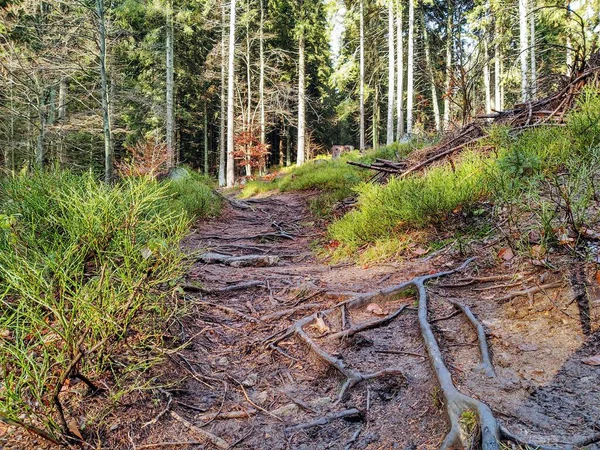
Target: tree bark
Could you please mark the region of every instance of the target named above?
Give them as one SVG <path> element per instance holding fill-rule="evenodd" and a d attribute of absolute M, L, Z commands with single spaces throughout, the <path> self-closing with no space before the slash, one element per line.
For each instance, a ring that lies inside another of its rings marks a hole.
<path fill-rule="evenodd" d="M 535 0 L 531 0 L 530 3 L 529 17 L 530 25 L 530 74 L 531 98 L 535 99 L 537 95 L 537 79 L 536 56 L 535 15 Z"/>
<path fill-rule="evenodd" d="M 501 57 L 499 41 L 500 37 L 500 34 L 498 22 L 496 21 L 495 25 L 494 48 L 494 90 L 495 110 L 500 112 L 503 108 L 503 102 L 501 96 Z"/>
<path fill-rule="evenodd" d="M 399 4 L 398 7 L 398 11 L 396 19 L 397 39 L 397 49 L 396 53 L 397 57 L 397 100 L 396 104 L 397 110 L 397 124 L 396 128 L 397 136 L 397 140 L 403 139 L 404 134 L 404 113 L 403 109 L 404 105 L 403 103 L 404 86 L 403 84 L 404 80 L 403 76 L 404 72 L 403 43 L 403 23 L 402 25 L 403 9 L 400 0 L 398 0 Z"/>
<path fill-rule="evenodd" d="M 110 120 L 108 83 L 106 67 L 107 56 L 106 41 L 106 36 L 104 2 L 103 0 L 96 0 L 96 12 L 98 20 L 98 32 L 99 48 L 100 52 L 99 56 L 99 60 L 101 88 L 101 95 L 103 122 L 105 171 L 104 178 L 106 183 L 111 183 L 113 176 L 113 162 L 112 139 L 112 133 Z"/>
<path fill-rule="evenodd" d="M 489 62 L 488 39 L 487 34 L 484 34 L 483 39 L 484 60 L 483 75 L 484 80 L 485 100 L 485 108 L 486 114 L 490 114 L 492 110 L 491 97 L 491 90 L 490 67 Z"/>
<path fill-rule="evenodd" d="M 251 80 L 251 53 L 250 30 L 250 24 L 248 20 L 246 27 L 246 63 L 247 93 L 246 131 L 249 136 L 253 135 L 252 116 L 252 85 Z M 245 169 L 246 176 L 250 177 L 252 168 L 251 164 L 251 158 L 249 149 L 250 145 L 248 143 L 246 149 L 246 154 L 245 158 L 246 162 Z M 250 1 L 248 1 L 248 12 L 250 9 Z"/>
<path fill-rule="evenodd" d="M 372 148 L 376 151 L 379 147 L 379 124 L 380 120 L 379 97 L 379 85 L 376 80 L 374 88 L 373 103 L 372 126 Z"/>
<path fill-rule="evenodd" d="M 227 168 L 226 185 L 233 188 L 235 181 L 234 152 L 234 72 L 235 50 L 236 5 L 236 0 L 231 0 L 229 37 L 228 48 L 228 72 L 227 107 Z"/>
<path fill-rule="evenodd" d="M 209 145 L 208 122 L 208 116 L 207 103 L 205 100 L 203 107 L 204 119 L 203 117 L 204 122 L 203 126 L 204 144 L 204 151 L 203 158 L 204 156 L 203 167 L 203 171 L 204 175 L 209 176 Z"/>
<path fill-rule="evenodd" d="M 62 121 L 66 120 L 66 116 L 67 104 L 66 106 L 67 98 L 67 91 L 68 89 L 67 80 L 65 77 L 61 77 L 59 85 L 59 98 L 58 115 L 58 119 Z"/>
<path fill-rule="evenodd" d="M 365 99 L 364 90 L 364 82 L 365 78 L 364 73 L 364 1 L 360 0 L 359 5 L 359 29 L 359 51 L 360 55 L 359 68 L 360 72 L 359 89 L 359 129 L 359 148 L 361 152 L 365 152 L 365 107 L 364 103 Z"/>
<path fill-rule="evenodd" d="M 406 129 L 408 134 L 411 135 L 413 130 L 413 112 L 414 90 L 414 0 L 409 0 L 409 21 L 408 44 L 408 53 L 407 57 L 408 63 L 407 72 L 407 125 Z"/>
<path fill-rule="evenodd" d="M 297 154 L 297 165 L 302 165 L 305 161 L 305 80 L 305 40 L 304 31 L 300 30 L 298 42 L 299 58 L 298 94 L 298 131 Z"/>
<path fill-rule="evenodd" d="M 218 181 L 220 188 L 226 185 L 225 165 L 226 157 L 226 131 L 225 126 L 226 106 L 226 89 L 225 85 L 226 71 L 226 54 L 225 50 L 226 42 L 226 31 L 225 27 L 226 21 L 226 11 L 225 0 L 222 0 L 221 42 L 221 85 L 220 108 L 220 119 L 219 142 L 219 160 Z"/>
<path fill-rule="evenodd" d="M 387 123 L 387 135 L 386 144 L 391 145 L 394 140 L 394 98 L 395 90 L 394 86 L 395 78 L 394 80 L 395 72 L 394 74 L 395 66 L 395 56 L 394 54 L 395 50 L 394 33 L 395 29 L 394 18 L 394 9 L 393 0 L 388 0 L 388 43 L 389 47 L 388 64 L 388 100 Z"/>
<path fill-rule="evenodd" d="M 259 46 L 260 44 L 259 53 L 260 63 L 259 72 L 259 96 L 260 118 L 260 143 L 264 146 L 266 142 L 266 121 L 265 114 L 264 91 L 264 71 L 265 67 L 264 50 L 264 0 L 260 0 L 260 13 Z"/>
<path fill-rule="evenodd" d="M 174 167 L 176 163 L 175 152 L 175 139 L 174 135 L 175 131 L 174 116 L 174 35 L 172 2 L 168 1 L 166 7 L 166 143 L 168 159 L 167 162 L 169 168 Z"/>
<path fill-rule="evenodd" d="M 42 93 L 38 95 L 38 113 L 39 127 L 36 145 L 36 152 L 35 157 L 36 165 L 38 169 L 42 169 L 44 165 L 45 153 L 45 133 L 47 117 L 47 109 L 46 94 L 45 89 L 42 89 Z"/>
<path fill-rule="evenodd" d="M 527 19 L 528 0 L 519 0 L 519 8 L 520 48 L 521 94 L 522 101 L 524 102 L 528 101 L 530 92 L 528 68 L 528 48 L 529 44 L 528 40 Z"/>

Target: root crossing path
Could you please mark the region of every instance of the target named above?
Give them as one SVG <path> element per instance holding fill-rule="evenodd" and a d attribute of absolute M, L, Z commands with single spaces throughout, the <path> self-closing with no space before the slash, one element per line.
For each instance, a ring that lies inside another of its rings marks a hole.
<path fill-rule="evenodd" d="M 451 255 L 363 267 L 351 264 L 329 266 L 315 259 L 315 246 L 324 233 L 308 213 L 306 195 L 288 194 L 230 204 L 219 219 L 199 224 L 186 243 L 196 260 L 183 287 L 190 314 L 177 331 L 187 345 L 171 354 L 166 382 L 184 379 L 172 392 L 166 387 L 156 396 L 164 401 L 148 411 L 149 422 L 158 416 L 137 444 L 137 448 L 163 448 L 334 449 L 383 449 L 520 448 L 516 445 L 534 444 L 547 448 L 572 448 L 594 440 L 593 423 L 599 419 L 595 397 L 554 405 L 562 414 L 556 414 L 536 393 L 555 383 L 556 399 L 564 388 L 570 397 L 581 381 L 561 382 L 560 368 L 568 368 L 573 352 L 594 352 L 577 342 L 564 342 L 558 356 L 541 351 L 554 332 L 549 331 L 533 345 L 526 330 L 519 332 L 506 308 L 506 302 L 494 302 L 473 288 L 476 279 L 485 287 L 496 284 L 498 276 L 482 277 L 477 273 L 480 262 Z M 587 420 L 564 420 L 578 408 Z M 536 355 L 523 361 L 518 347 Z M 541 369 L 538 379 L 523 375 Z M 513 354 L 506 343 L 517 346 Z"/>

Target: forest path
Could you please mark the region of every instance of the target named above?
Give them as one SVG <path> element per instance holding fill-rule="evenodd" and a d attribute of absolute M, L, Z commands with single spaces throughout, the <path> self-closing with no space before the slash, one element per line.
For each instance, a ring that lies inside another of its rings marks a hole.
<path fill-rule="evenodd" d="M 352 314 L 351 324 L 370 322 L 405 305 L 404 311 L 384 326 L 361 332 L 338 343 L 319 338 L 338 326 L 325 317 L 317 327 L 306 327 L 323 350 L 365 374 L 396 367 L 403 375 L 392 374 L 359 383 L 349 389 L 339 404 L 336 400 L 345 377 L 317 357 L 297 336 L 289 336 L 273 348 L 264 344 L 272 334 L 284 331 L 302 317 L 331 307 L 356 292 L 367 292 L 403 282 L 416 276 L 453 268 L 463 261 L 446 255 L 363 267 L 352 264 L 328 266 L 314 257 L 314 242 L 325 233 L 307 211 L 307 194 L 290 193 L 249 200 L 246 210 L 227 205 L 220 218 L 201 223 L 185 244 L 191 251 L 216 253 L 233 257 L 256 255 L 276 257 L 278 263 L 265 267 L 239 267 L 198 261 L 189 273 L 186 298 L 192 312 L 182 325 L 181 336 L 191 344 L 172 356 L 174 375 L 187 377 L 182 390 L 175 393 L 171 410 L 142 442 L 177 442 L 218 437 L 217 447 L 259 449 L 437 449 L 449 428 L 443 400 L 424 347 L 416 313 L 414 292 L 387 299 L 375 298 L 370 306 Z M 512 301 L 497 303 L 471 285 L 453 286 L 463 273 L 430 284 L 429 316 L 458 389 L 489 404 L 501 423 L 531 441 L 564 442 L 588 432 L 599 418 L 600 393 L 592 367 L 580 365 L 580 357 L 600 351 L 600 338 L 582 336 L 577 320 L 564 319 L 578 310 L 566 299 L 560 308 L 552 309 L 561 299 L 541 300 L 528 306 L 520 296 L 518 309 Z M 481 371 L 476 335 L 463 315 L 457 314 L 448 299 L 468 304 L 489 331 L 497 376 L 490 380 Z M 288 428 L 343 411 L 351 416 L 300 430 Z M 499 268 L 508 276 L 527 269 L 505 265 Z M 487 288 L 503 282 L 483 282 Z M 360 410 L 360 418 L 352 413 L 351 408 Z M 178 446 L 195 450 L 198 445 Z"/>

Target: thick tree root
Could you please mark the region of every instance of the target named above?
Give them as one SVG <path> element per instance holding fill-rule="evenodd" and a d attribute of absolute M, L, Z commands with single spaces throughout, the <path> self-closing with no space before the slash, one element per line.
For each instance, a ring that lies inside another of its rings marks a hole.
<path fill-rule="evenodd" d="M 197 260 L 206 264 L 221 264 L 228 265 L 232 267 L 268 267 L 277 265 L 279 262 L 279 257 L 268 255 L 255 255 L 231 256 L 218 253 L 204 253 L 197 258 Z"/>

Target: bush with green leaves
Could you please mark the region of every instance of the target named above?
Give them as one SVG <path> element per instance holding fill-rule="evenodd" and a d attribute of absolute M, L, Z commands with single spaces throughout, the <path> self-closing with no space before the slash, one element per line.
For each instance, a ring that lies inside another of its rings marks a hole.
<path fill-rule="evenodd" d="M 125 179 L 113 186 L 102 184 L 91 174 L 76 175 L 68 172 L 41 172 L 0 179 L 0 420 L 19 425 L 61 442 L 72 433 L 67 424 L 75 414 L 80 418 L 83 398 L 91 391 L 108 390 L 102 394 L 115 398 L 136 387 L 134 378 L 149 367 L 156 354 L 154 349 L 162 345 L 167 318 L 176 313 L 177 306 L 172 297 L 174 283 L 185 271 L 179 243 L 188 231 L 189 219 L 173 203 L 168 186 L 145 178 Z"/>

